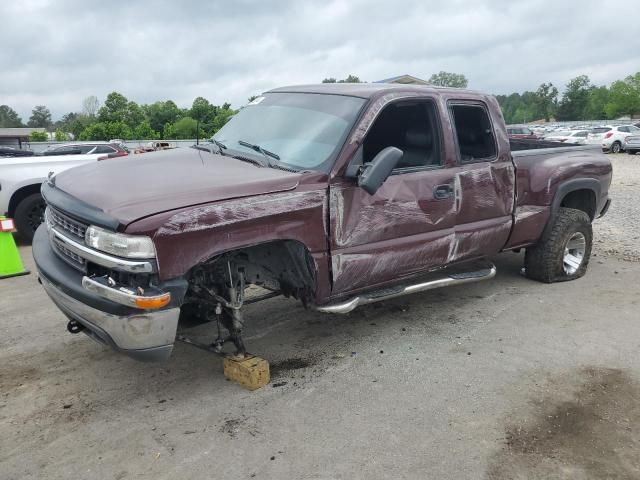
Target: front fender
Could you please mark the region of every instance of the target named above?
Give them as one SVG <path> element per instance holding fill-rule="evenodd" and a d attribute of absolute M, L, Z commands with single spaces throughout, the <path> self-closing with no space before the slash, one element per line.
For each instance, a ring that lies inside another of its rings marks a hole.
<path fill-rule="evenodd" d="M 152 236 L 156 247 L 161 280 L 183 276 L 195 266 L 221 253 L 276 240 L 293 240 L 302 243 L 313 256 L 326 255 L 327 246 L 326 205 L 326 189 L 277 193 L 224 201 L 180 210 L 165 215 L 162 223 Z M 144 231 L 147 220 L 138 221 L 135 229 Z"/>

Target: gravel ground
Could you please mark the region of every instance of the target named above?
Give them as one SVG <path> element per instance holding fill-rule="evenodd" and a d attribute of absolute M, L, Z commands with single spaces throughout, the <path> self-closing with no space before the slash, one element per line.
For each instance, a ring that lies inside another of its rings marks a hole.
<path fill-rule="evenodd" d="M 614 257 L 629 261 L 640 262 L 640 155 L 631 156 L 626 154 L 611 155 L 607 156 L 611 160 L 613 167 L 613 179 L 610 194 L 612 201 L 612 205 L 606 216 L 594 223 L 594 252 L 601 257 Z"/>
<path fill-rule="evenodd" d="M 251 350 L 269 359 L 273 373 L 273 384 L 252 393 L 224 380 L 220 358 L 180 344 L 165 364 L 141 364 L 113 352 L 80 335 L 67 334 L 64 319 L 31 275 L 0 282 L 0 480 L 35 479 L 329 479 L 629 479 L 640 479 L 640 325 L 638 321 L 640 270 L 637 250 L 640 159 L 611 155 L 615 170 L 612 211 L 596 224 L 596 254 L 584 279 L 547 286 L 521 277 L 522 254 L 503 254 L 496 261 L 498 275 L 492 281 L 432 291 L 361 308 L 346 316 L 330 316 L 308 311 L 293 301 L 274 299 L 247 307 L 247 342 Z M 203 341 L 213 333 L 205 327 L 197 327 L 190 335 Z M 19 249 L 28 267 L 33 269 L 30 247 Z"/>

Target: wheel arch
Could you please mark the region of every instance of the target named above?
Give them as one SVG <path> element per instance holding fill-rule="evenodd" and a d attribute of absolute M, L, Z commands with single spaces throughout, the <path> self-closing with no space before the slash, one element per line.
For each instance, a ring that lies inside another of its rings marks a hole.
<path fill-rule="evenodd" d="M 286 296 L 292 296 L 301 300 L 306 304 L 315 301 L 318 284 L 318 277 L 322 275 L 321 268 L 309 249 L 303 242 L 293 239 L 271 239 L 259 243 L 237 246 L 215 254 L 191 267 L 185 276 L 189 281 L 193 281 L 203 269 L 215 270 L 216 263 L 232 260 L 235 265 L 244 271 L 249 283 L 280 290 Z"/>
<path fill-rule="evenodd" d="M 566 182 L 560 185 L 555 193 L 551 207 L 551 213 L 550 220 L 554 218 L 560 208 L 564 207 L 577 209 L 585 212 L 589 217 L 592 222 L 596 216 L 598 199 L 601 197 L 601 185 L 599 181 L 595 179 L 575 179 Z"/>
<path fill-rule="evenodd" d="M 30 195 L 36 193 L 40 193 L 41 187 L 41 183 L 31 184 L 22 186 L 13 193 L 9 201 L 8 208 L 8 213 L 10 217 L 14 217 L 16 209 L 20 202 Z"/>

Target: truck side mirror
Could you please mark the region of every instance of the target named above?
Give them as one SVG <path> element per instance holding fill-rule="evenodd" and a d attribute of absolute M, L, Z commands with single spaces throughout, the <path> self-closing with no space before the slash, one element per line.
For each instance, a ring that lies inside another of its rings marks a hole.
<path fill-rule="evenodd" d="M 377 154 L 370 163 L 366 164 L 358 178 L 358 186 L 362 188 L 371 195 L 375 194 L 376 192 L 389 176 L 400 160 L 403 155 L 403 151 L 395 147 L 386 147 Z"/>

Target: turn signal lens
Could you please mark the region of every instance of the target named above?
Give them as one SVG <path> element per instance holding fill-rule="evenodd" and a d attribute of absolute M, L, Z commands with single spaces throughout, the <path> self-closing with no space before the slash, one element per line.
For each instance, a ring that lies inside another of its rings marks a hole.
<path fill-rule="evenodd" d="M 135 306 L 138 308 L 147 310 L 158 309 L 162 308 L 169 304 L 171 298 L 170 293 L 166 293 L 161 295 L 147 298 L 139 297 L 135 299 Z"/>

